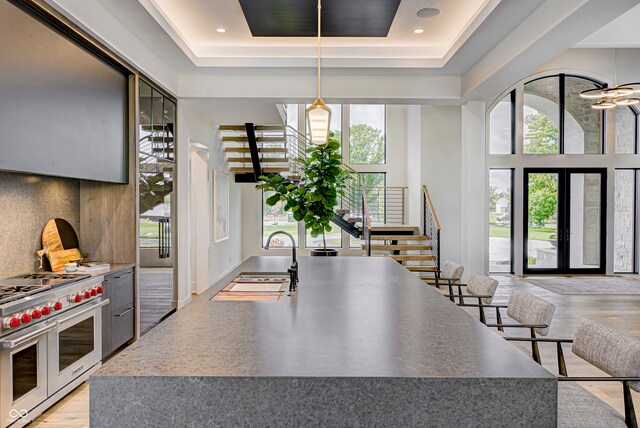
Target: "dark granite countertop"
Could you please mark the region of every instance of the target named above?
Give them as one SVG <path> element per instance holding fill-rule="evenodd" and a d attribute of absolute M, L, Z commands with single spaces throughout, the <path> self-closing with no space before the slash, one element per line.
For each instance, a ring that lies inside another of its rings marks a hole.
<path fill-rule="evenodd" d="M 210 301 L 211 297 L 241 271 L 286 271 L 291 257 L 252 257 L 215 285 L 105 364 L 94 376 L 201 376 L 248 377 L 332 377 L 551 378 L 551 374 L 390 258 L 376 257 L 303 257 L 299 258 L 300 284 L 298 293 L 279 302 L 244 302 Z"/>

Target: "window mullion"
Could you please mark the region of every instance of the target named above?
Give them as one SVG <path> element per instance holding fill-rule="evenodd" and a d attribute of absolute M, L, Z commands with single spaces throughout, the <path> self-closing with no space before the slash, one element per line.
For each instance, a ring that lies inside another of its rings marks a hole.
<path fill-rule="evenodd" d="M 564 144 L 565 144 L 565 86 L 565 74 L 560 74 L 559 77 L 559 127 L 559 154 L 564 154 L 565 150 Z"/>

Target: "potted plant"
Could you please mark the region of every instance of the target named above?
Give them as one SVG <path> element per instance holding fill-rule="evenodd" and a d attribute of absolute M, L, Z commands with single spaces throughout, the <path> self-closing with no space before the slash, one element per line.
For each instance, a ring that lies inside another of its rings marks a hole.
<path fill-rule="evenodd" d="M 264 182 L 255 187 L 274 193 L 265 201 L 268 206 L 273 206 L 279 202 L 284 202 L 284 211 L 290 211 L 296 221 L 304 221 L 305 227 L 314 238 L 322 234 L 324 247 L 311 250 L 311 256 L 337 256 L 337 250 L 326 248 L 326 233 L 332 230 L 330 223 L 334 217 L 334 209 L 338 204 L 340 196 L 344 196 L 344 189 L 346 185 L 346 180 L 349 173 L 341 167 L 342 161 L 340 142 L 330 137 L 327 144 L 319 145 L 307 150 L 307 157 L 295 159 L 300 163 L 302 175 L 298 184 L 279 174 L 269 174 L 259 178 Z"/>

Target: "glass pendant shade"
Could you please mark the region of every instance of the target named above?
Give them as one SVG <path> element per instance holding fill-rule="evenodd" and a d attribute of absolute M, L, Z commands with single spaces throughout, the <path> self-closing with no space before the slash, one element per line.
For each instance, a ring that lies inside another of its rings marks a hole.
<path fill-rule="evenodd" d="M 331 117 L 331 109 L 318 97 L 306 110 L 307 124 L 310 134 L 311 143 L 317 145 L 326 144 L 328 140 Z"/>

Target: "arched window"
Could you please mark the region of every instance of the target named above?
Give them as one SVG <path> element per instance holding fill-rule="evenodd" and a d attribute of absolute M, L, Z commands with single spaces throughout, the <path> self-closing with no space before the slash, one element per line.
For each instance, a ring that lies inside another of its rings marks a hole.
<path fill-rule="evenodd" d="M 610 110 L 592 109 L 592 100 L 580 98 L 580 93 L 586 90 L 605 87 L 605 83 L 586 77 L 561 73 L 523 80 L 499 98 L 487 112 L 487 150 L 488 272 L 585 273 L 605 272 L 606 260 L 612 260 L 606 273 L 638 273 L 640 240 L 637 206 L 640 202 L 640 168 L 626 156 L 640 154 L 640 111 L 634 106 L 619 106 Z M 607 204 L 607 192 L 614 192 L 613 204 Z"/>
<path fill-rule="evenodd" d="M 592 109 L 590 101 L 580 98 L 579 93 L 585 90 L 603 87 L 603 85 L 586 78 L 562 74 L 555 76 L 545 77 L 528 82 L 524 84 L 523 132 L 523 154 L 599 154 L 603 152 L 604 112 Z"/>

